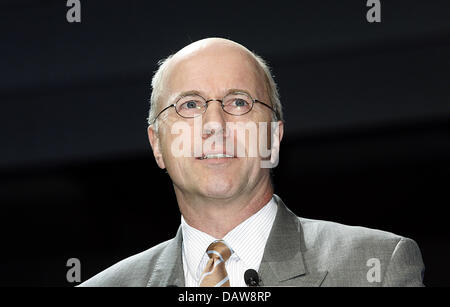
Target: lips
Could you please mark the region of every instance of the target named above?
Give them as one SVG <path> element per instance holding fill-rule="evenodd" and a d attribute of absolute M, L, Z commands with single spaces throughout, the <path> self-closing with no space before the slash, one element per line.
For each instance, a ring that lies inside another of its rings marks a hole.
<path fill-rule="evenodd" d="M 210 154 L 203 154 L 202 157 L 198 158 L 198 159 L 202 160 L 209 159 L 213 159 L 230 158 L 234 158 L 234 156 L 232 155 L 220 153 L 216 153 L 212 154 L 212 153 Z"/>
<path fill-rule="evenodd" d="M 203 152 L 201 156 L 196 158 L 198 160 L 223 160 L 235 158 L 237 157 L 232 153 L 225 150 L 210 150 L 212 151 L 207 151 Z"/>

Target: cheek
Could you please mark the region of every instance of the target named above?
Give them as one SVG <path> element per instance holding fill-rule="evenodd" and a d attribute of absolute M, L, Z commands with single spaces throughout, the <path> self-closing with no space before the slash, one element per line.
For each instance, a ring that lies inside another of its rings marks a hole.
<path fill-rule="evenodd" d="M 193 142 L 192 137 L 192 132 L 188 126 L 184 131 L 177 131 L 177 133 L 171 133 L 170 127 L 165 129 L 161 139 L 161 152 L 167 171 L 174 182 L 181 184 L 188 175 L 194 173 L 191 168 L 192 152 L 192 146 Z"/>
<path fill-rule="evenodd" d="M 187 157 L 192 156 L 193 130 L 191 126 L 187 123 L 183 121 L 174 121 L 166 124 L 160 133 L 162 141 L 161 142 L 161 149 L 163 156 L 166 160 L 171 160 L 182 157 Z"/>
<path fill-rule="evenodd" d="M 257 158 L 261 158 L 263 159 L 267 158 L 270 153 L 269 151 L 271 147 L 271 122 L 247 122 L 245 128 L 243 127 L 237 129 L 233 131 L 234 135 L 234 139 L 235 151 L 239 157 Z"/>
<path fill-rule="evenodd" d="M 180 158 L 174 155 L 172 146 L 174 139 L 172 135 L 164 134 L 161 139 L 160 144 L 162 158 L 165 165 L 167 171 L 172 179 L 179 173 L 180 168 L 179 163 Z"/>

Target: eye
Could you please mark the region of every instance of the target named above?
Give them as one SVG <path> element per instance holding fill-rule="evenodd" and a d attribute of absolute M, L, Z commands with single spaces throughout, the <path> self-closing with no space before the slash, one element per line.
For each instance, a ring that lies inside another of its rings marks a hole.
<path fill-rule="evenodd" d="M 196 109 L 198 106 L 198 102 L 193 100 L 189 100 L 191 101 L 187 101 L 183 103 L 181 107 L 185 109 Z"/>
<path fill-rule="evenodd" d="M 237 98 L 233 101 L 233 104 L 232 105 L 236 107 L 244 107 L 248 105 L 249 103 L 243 99 Z"/>

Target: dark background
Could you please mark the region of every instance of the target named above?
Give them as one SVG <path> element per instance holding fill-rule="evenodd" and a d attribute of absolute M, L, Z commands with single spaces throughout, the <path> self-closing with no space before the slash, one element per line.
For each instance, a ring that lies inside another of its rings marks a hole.
<path fill-rule="evenodd" d="M 299 1 L 294 7 L 291 2 L 223 2 L 82 1 L 81 24 L 69 24 L 66 20 L 66 1 L 15 1 L 0 2 L 0 123 L 1 285 L 34 286 L 72 286 L 66 280 L 66 260 L 73 257 L 80 259 L 85 280 L 116 262 L 174 236 L 181 219 L 168 175 L 156 166 L 145 134 L 151 78 L 157 61 L 193 41 L 210 36 L 229 37 L 268 59 L 278 82 L 286 117 L 286 133 L 282 144 L 280 164 L 274 172 L 275 191 L 299 216 L 382 229 L 412 238 L 420 245 L 426 267 L 425 284 L 429 286 L 450 286 L 450 232 L 446 213 L 449 204 L 450 160 L 450 32 L 450 1 L 382 1 L 381 23 L 369 24 L 366 20 L 366 1 Z"/>

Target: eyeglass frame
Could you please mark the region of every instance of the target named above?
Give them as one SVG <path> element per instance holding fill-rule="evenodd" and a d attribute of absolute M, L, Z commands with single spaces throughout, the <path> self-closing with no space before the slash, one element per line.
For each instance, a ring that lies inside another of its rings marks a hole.
<path fill-rule="evenodd" d="M 171 104 L 160 111 L 153 121 L 151 125 L 155 123 L 159 116 L 165 111 L 174 106 L 177 115 L 183 118 L 194 118 L 206 113 L 209 105 L 209 102 L 216 101 L 220 102 L 221 107 L 224 112 L 230 115 L 235 116 L 241 116 L 247 114 L 252 111 L 255 103 L 259 103 L 265 106 L 275 113 L 278 120 L 278 114 L 275 109 L 271 106 L 257 99 L 254 99 L 249 93 L 241 91 L 237 91 L 235 92 L 231 92 L 227 94 L 221 99 L 206 99 L 199 94 L 191 94 L 201 97 L 205 101 L 204 104 L 206 106 L 203 112 L 195 116 L 189 117 L 184 116 L 179 113 L 176 107 L 179 101 L 186 96 L 179 97 L 175 103 Z M 224 98 L 233 94 L 243 94 L 247 96 L 252 100 L 252 104 L 250 109 L 246 112 L 238 115 L 227 112 L 224 108 L 225 106 L 223 103 Z"/>

